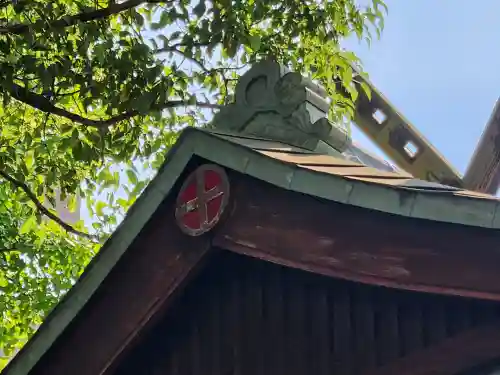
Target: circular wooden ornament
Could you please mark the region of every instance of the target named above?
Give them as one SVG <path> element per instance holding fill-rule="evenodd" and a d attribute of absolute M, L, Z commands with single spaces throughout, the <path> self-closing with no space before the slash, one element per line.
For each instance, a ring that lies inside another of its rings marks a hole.
<path fill-rule="evenodd" d="M 225 170 L 216 165 L 211 164 L 207 164 L 199 167 L 187 177 L 182 186 L 177 198 L 175 215 L 177 223 L 182 231 L 186 234 L 192 236 L 198 236 L 211 230 L 219 221 L 227 205 L 229 197 L 229 183 Z"/>

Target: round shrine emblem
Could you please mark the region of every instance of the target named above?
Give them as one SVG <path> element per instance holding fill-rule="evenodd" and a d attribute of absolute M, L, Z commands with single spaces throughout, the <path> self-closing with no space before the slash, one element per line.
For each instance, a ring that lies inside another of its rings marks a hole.
<path fill-rule="evenodd" d="M 218 222 L 227 204 L 229 197 L 229 183 L 225 171 L 217 165 L 208 164 L 201 166 L 191 173 L 181 187 L 177 200 L 175 216 L 180 229 L 185 233 L 191 236 L 198 236 L 211 230 Z"/>

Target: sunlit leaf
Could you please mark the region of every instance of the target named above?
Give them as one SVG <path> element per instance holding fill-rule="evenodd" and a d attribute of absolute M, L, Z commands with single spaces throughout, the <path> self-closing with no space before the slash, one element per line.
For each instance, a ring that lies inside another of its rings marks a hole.
<path fill-rule="evenodd" d="M 380 33 L 387 10 L 382 0 L 373 0 L 369 7 L 361 7 L 356 0 L 336 0 L 306 4 L 302 1 L 209 0 L 158 2 L 137 2 L 138 6 L 118 13 L 102 11 L 113 2 L 88 0 L 4 1 L 2 28 L 29 22 L 30 32 L 15 34 L 3 33 L 0 39 L 0 69 L 2 76 L 0 95 L 0 164 L 4 172 L 29 188 L 44 205 L 55 205 L 57 196 L 66 197 L 70 211 L 78 207 L 77 196 L 88 214 L 87 228 L 80 222 L 70 224 L 80 230 L 89 230 L 106 239 L 140 195 L 165 159 L 165 154 L 175 142 L 181 129 L 190 126 L 205 126 L 211 119 L 212 111 L 198 108 L 196 103 L 224 104 L 232 101 L 237 79 L 252 63 L 271 56 L 293 69 L 311 75 L 325 86 L 332 99 L 331 119 L 353 116 L 353 102 L 358 96 L 351 66 L 360 67 L 356 54 L 340 49 L 341 41 L 353 36 L 369 41 Z M 42 214 L 33 201 L 24 191 L 3 180 L 0 186 L 0 243 L 8 250 L 0 253 L 0 270 L 8 276 L 8 285 L 1 281 L 0 305 L 8 316 L 0 317 L 0 347 L 6 348 L 3 353 L 11 353 L 20 348 L 33 333 L 32 322 L 40 322 L 68 290 L 97 251 L 99 245 L 69 232 Z M 83 12 L 98 11 L 104 18 L 76 23 L 67 27 L 53 27 L 56 21 Z M 346 97 L 337 90 L 339 85 L 345 87 Z M 361 90 L 370 95 L 362 84 Z"/>
<path fill-rule="evenodd" d="M 35 216 L 29 216 L 24 222 L 20 228 L 19 230 L 19 234 L 25 234 L 29 232 L 37 225 L 36 218 Z"/>

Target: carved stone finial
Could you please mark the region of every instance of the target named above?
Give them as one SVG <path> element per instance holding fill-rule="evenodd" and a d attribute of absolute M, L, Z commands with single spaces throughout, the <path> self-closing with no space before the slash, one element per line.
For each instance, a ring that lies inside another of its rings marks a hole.
<path fill-rule="evenodd" d="M 283 142 L 314 151 L 319 151 L 328 153 L 336 151 L 343 152 L 352 142 L 344 130 L 332 124 L 327 118 L 330 103 L 324 88 L 298 73 L 288 71 L 285 67 L 273 61 L 264 61 L 255 65 L 245 74 L 241 77 L 236 87 L 235 102 L 223 108 L 214 117 L 211 127 L 216 130 L 247 134 Z"/>

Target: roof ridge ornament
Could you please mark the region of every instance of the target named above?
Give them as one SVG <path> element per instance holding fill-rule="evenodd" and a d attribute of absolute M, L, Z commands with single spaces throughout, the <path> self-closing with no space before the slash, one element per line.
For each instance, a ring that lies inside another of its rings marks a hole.
<path fill-rule="evenodd" d="M 325 88 L 296 72 L 292 72 L 282 65 L 272 60 L 265 60 L 256 64 L 238 80 L 235 92 L 235 101 L 221 109 L 215 116 L 210 129 L 256 136 L 281 142 L 319 152 L 330 153 L 343 152 L 351 143 L 351 139 L 343 128 L 334 125 L 327 118 L 330 102 Z"/>

